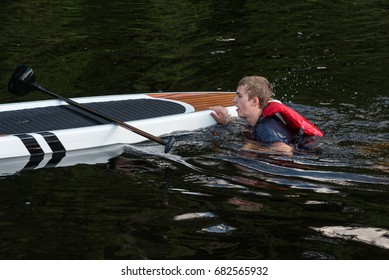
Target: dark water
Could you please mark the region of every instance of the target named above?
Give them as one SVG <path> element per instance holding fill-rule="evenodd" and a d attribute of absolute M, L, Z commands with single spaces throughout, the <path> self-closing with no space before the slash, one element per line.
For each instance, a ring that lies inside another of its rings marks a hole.
<path fill-rule="evenodd" d="M 240 122 L 230 127 L 219 126 L 191 133 L 179 133 L 173 151 L 165 156 L 160 146 L 148 143 L 126 148 L 122 156 L 105 163 L 23 171 L 13 175 L 0 177 L 0 259 L 388 259 L 389 255 L 389 153 L 388 74 L 389 36 L 388 1 L 184 1 L 103 1 L 99 0 L 35 1 L 20 0 L 0 2 L 0 99 L 1 103 L 43 99 L 49 98 L 37 92 L 21 98 L 12 97 L 6 90 L 8 80 L 16 64 L 24 63 L 33 67 L 41 86 L 68 97 L 160 91 L 235 90 L 237 81 L 244 75 L 259 74 L 268 77 L 275 85 L 277 98 L 289 104 L 319 126 L 326 134 L 313 152 L 297 152 L 292 156 L 272 154 L 262 151 L 242 149 L 244 124 Z"/>

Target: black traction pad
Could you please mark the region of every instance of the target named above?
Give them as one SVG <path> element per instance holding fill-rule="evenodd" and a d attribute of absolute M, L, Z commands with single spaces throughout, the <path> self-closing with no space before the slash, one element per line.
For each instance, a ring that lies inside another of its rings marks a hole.
<path fill-rule="evenodd" d="M 61 105 L 59 106 L 52 106 L 46 107 L 0 112 L 0 134 L 6 134 L 29 133 L 47 131 L 93 126 L 101 124 L 106 124 L 111 122 L 102 119 L 75 107 L 70 105 Z M 186 109 L 180 104 L 162 100 L 145 98 L 143 99 L 136 99 L 113 101 L 85 103 L 81 104 L 103 114 L 121 121 L 131 121 L 184 113 Z"/>

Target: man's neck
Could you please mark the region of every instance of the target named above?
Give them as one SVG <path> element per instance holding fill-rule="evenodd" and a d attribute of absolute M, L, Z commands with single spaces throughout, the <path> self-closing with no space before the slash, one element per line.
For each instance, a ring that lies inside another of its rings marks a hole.
<path fill-rule="evenodd" d="M 253 127 L 254 127 L 260 117 L 262 113 L 262 109 L 258 109 L 250 118 L 246 119 L 249 124 Z"/>

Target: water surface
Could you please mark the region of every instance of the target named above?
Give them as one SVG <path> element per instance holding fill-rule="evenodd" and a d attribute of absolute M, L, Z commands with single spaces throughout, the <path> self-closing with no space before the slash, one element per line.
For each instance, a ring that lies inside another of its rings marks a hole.
<path fill-rule="evenodd" d="M 176 133 L 176 147 L 168 154 L 163 154 L 161 146 L 149 142 L 126 148 L 121 156 L 95 164 L 79 164 L 67 167 L 28 170 L 0 176 L 0 259 L 387 259 L 389 255 L 388 158 L 389 143 L 388 88 L 388 3 L 384 1 L 272 1 L 120 1 L 78 0 L 56 1 L 21 1 L 1 1 L 0 102 L 6 103 L 50 98 L 37 91 L 19 99 L 7 93 L 7 82 L 16 65 L 23 62 L 34 68 L 39 83 L 45 88 L 67 97 L 160 91 L 235 90 L 237 81 L 244 75 L 259 74 L 267 77 L 275 84 L 276 96 L 319 126 L 326 134 L 312 151 L 297 151 L 292 156 L 276 154 L 256 149 L 243 149 L 245 141 L 241 134 L 246 125 L 239 121 L 230 127 L 218 126 L 189 133 Z"/>

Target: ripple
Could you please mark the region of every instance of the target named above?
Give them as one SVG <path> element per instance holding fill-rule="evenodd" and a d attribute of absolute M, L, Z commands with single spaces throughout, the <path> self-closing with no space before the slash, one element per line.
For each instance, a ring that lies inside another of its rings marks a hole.
<path fill-rule="evenodd" d="M 186 195 L 203 196 L 211 196 L 211 195 L 199 192 L 190 191 L 185 189 L 177 188 L 169 188 L 169 190 L 179 192 Z"/>
<path fill-rule="evenodd" d="M 221 160 L 240 165 L 254 170 L 273 175 L 287 177 L 294 177 L 316 181 L 321 182 L 330 182 L 342 185 L 349 185 L 350 181 L 352 183 L 358 182 L 359 183 L 377 184 L 381 184 L 385 185 L 389 183 L 389 179 L 385 177 L 372 176 L 368 175 L 361 174 L 357 174 L 345 172 L 328 171 L 320 170 L 307 170 L 300 168 L 285 167 L 267 162 L 259 160 L 254 160 L 241 157 L 227 156 L 218 156 Z"/>
<path fill-rule="evenodd" d="M 302 255 L 303 259 L 321 260 L 333 260 L 335 259 L 334 256 L 322 252 L 314 251 L 304 251 Z"/>

